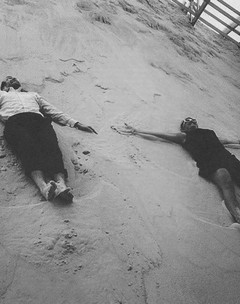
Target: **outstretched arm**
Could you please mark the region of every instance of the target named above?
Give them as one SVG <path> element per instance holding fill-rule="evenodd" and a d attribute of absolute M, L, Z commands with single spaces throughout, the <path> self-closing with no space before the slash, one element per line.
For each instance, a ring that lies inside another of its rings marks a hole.
<path fill-rule="evenodd" d="M 236 149 L 240 149 L 240 140 L 233 140 L 223 139 L 219 139 L 222 144 L 227 147 Z"/>
<path fill-rule="evenodd" d="M 137 135 L 150 140 L 164 140 L 172 142 L 179 144 L 183 144 L 186 138 L 186 134 L 181 132 L 177 133 L 166 133 L 154 132 L 137 129 L 127 124 L 125 124 L 125 129 L 120 131 L 123 133 L 133 135 Z"/>
<path fill-rule="evenodd" d="M 44 115 L 49 116 L 50 116 L 52 120 L 56 123 L 60 125 L 73 127 L 79 130 L 91 133 L 93 133 L 97 134 L 97 132 L 91 127 L 83 124 L 73 119 L 68 115 L 59 110 L 48 102 L 42 97 L 40 95 L 36 94 L 36 100 L 38 103 L 41 111 Z"/>

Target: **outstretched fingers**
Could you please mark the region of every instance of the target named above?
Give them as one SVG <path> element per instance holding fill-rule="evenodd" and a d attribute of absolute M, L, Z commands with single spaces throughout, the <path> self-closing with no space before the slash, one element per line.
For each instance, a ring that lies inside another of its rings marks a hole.
<path fill-rule="evenodd" d="M 124 123 L 125 127 L 125 129 L 128 133 L 133 134 L 137 133 L 136 132 L 136 129 L 126 123 Z"/>
<path fill-rule="evenodd" d="M 91 126 L 88 126 L 88 128 L 92 134 L 93 133 L 98 134 Z"/>
<path fill-rule="evenodd" d="M 124 126 L 121 127 L 111 126 L 111 129 L 115 131 L 120 134 L 125 135 L 132 135 L 136 133 L 136 130 L 132 127 L 129 125 L 125 123 L 124 122 Z"/>

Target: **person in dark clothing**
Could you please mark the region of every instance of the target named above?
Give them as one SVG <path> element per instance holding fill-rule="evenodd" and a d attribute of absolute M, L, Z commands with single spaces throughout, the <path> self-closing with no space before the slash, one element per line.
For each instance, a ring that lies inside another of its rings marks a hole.
<path fill-rule="evenodd" d="M 57 198 L 67 201 L 72 201 L 73 196 L 66 184 L 65 180 L 67 173 L 64 167 L 61 152 L 58 145 L 57 137 L 51 123 L 53 121 L 63 126 L 67 126 L 91 133 L 97 133 L 92 127 L 84 125 L 73 119 L 69 116 L 60 111 L 48 102 L 36 92 L 28 92 L 22 89 L 20 82 L 12 76 L 8 76 L 1 84 L 0 99 L 0 120 L 5 124 L 4 133 L 4 137 L 9 145 L 20 159 L 26 174 L 31 177 L 38 187 L 45 199 L 50 201 Z"/>
<path fill-rule="evenodd" d="M 179 133 L 166 133 L 152 132 L 136 129 L 126 123 L 124 129 L 116 129 L 119 133 L 124 134 L 137 135 L 150 140 L 166 140 L 181 145 L 191 156 L 195 160 L 198 167 L 200 176 L 211 181 L 218 186 L 223 195 L 224 201 L 226 206 L 233 218 L 238 223 L 240 223 L 240 205 L 237 200 L 234 187 L 234 183 L 240 187 L 240 161 L 235 156 L 225 149 L 224 145 L 234 148 L 240 148 L 240 141 L 233 141 L 225 139 L 219 139 L 213 130 L 199 128 L 196 119 L 189 117 L 182 121 Z"/>

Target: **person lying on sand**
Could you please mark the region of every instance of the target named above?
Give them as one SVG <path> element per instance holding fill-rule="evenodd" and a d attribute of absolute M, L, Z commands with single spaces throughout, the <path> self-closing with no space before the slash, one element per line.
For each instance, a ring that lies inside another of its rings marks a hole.
<path fill-rule="evenodd" d="M 225 204 L 230 213 L 236 222 L 240 224 L 240 205 L 236 197 L 234 186 L 234 182 L 240 187 L 240 161 L 233 155 L 229 151 L 225 149 L 224 145 L 228 145 L 233 148 L 240 148 L 240 141 L 233 141 L 225 139 L 219 139 L 213 130 L 199 128 L 196 119 L 189 117 L 182 121 L 179 133 L 166 133 L 152 132 L 136 129 L 126 123 L 124 128 L 118 128 L 112 127 L 113 129 L 122 134 L 129 135 L 135 135 L 152 140 L 166 140 L 181 145 L 192 157 L 195 160 L 198 167 L 200 176 L 213 182 L 222 192 Z"/>
<path fill-rule="evenodd" d="M 97 133 L 93 128 L 82 124 L 60 111 L 49 103 L 37 93 L 33 92 L 28 92 L 22 89 L 20 82 L 12 76 L 8 76 L 1 84 L 0 99 L 0 119 L 5 125 L 4 132 L 4 136 L 7 142 L 19 158 L 27 175 L 31 177 L 39 189 L 44 198 L 50 201 L 57 198 L 67 201 L 72 201 L 73 197 L 69 187 L 66 186 L 65 178 L 67 174 L 63 164 L 62 155 L 58 145 L 56 134 L 51 124 L 52 120 L 60 125 L 72 127 L 83 131 Z"/>

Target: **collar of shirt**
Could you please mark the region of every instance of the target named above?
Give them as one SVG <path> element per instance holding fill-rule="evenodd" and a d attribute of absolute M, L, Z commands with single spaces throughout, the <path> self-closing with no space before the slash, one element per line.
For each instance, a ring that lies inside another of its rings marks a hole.
<path fill-rule="evenodd" d="M 17 89 L 15 89 L 12 87 L 9 88 L 9 92 L 15 92 L 13 91 L 20 92 L 21 92 L 22 87 L 21 86 Z"/>

